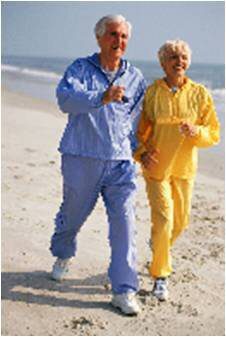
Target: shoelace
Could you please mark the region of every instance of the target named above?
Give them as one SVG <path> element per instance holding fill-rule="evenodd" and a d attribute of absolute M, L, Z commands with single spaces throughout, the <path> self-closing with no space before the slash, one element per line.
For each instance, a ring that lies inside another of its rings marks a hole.
<path fill-rule="evenodd" d="M 129 300 L 130 301 L 134 300 L 135 296 L 135 294 L 133 293 L 127 293 L 123 294 L 123 296 L 124 298 Z"/>
<path fill-rule="evenodd" d="M 159 291 L 167 289 L 166 288 L 166 281 L 164 280 L 160 280 L 162 279 L 158 280 L 155 282 L 155 290 Z"/>

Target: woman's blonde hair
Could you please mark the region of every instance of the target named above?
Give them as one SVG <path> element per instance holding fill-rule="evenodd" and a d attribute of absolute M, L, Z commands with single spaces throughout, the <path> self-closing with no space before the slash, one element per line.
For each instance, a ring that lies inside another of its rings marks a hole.
<path fill-rule="evenodd" d="M 191 60 L 191 56 L 192 52 L 187 42 L 184 41 L 179 39 L 175 39 L 177 40 L 169 40 L 164 43 L 160 48 L 158 52 L 158 54 L 159 60 L 161 65 L 164 64 L 167 58 L 168 53 L 171 51 L 173 51 L 173 52 L 179 49 L 185 51 L 188 57 L 188 62 L 190 66 Z"/>

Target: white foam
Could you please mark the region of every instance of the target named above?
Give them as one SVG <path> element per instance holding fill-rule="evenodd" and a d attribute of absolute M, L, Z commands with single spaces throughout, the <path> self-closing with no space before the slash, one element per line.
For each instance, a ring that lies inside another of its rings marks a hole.
<path fill-rule="evenodd" d="M 1 69 L 3 70 L 1 71 L 16 72 L 20 72 L 20 68 L 16 66 L 6 65 L 7 64 L 2 64 Z"/>
<path fill-rule="evenodd" d="M 21 74 L 38 78 L 42 78 L 60 81 L 58 80 L 62 77 L 60 75 L 54 72 L 50 72 L 46 71 L 33 69 L 29 68 L 23 68 L 21 67 L 4 64 L 2 66 L 2 71 L 9 72 L 11 72 Z"/>
<path fill-rule="evenodd" d="M 222 103 L 223 102 L 225 102 L 225 89 L 223 88 L 219 88 L 221 89 L 215 89 L 211 90 L 212 95 L 214 100 L 215 100 Z"/>

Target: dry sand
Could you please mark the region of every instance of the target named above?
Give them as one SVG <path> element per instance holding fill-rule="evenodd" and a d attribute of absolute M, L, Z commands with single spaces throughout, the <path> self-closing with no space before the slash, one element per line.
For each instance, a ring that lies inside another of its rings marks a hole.
<path fill-rule="evenodd" d="M 54 261 L 49 251 L 49 242 L 53 229 L 53 220 L 61 199 L 60 156 L 57 151 L 58 142 L 67 118 L 53 105 L 4 90 L 2 96 L 2 279 L 2 335 L 47 336 L 56 335 L 66 336 L 71 335 L 154 336 L 158 335 L 173 336 L 182 335 L 186 336 L 203 335 L 220 336 L 224 334 L 224 181 L 218 177 L 214 178 L 198 174 L 194 195 L 190 228 L 180 237 L 173 250 L 174 271 L 169 282 L 170 297 L 166 303 L 160 303 L 150 294 L 153 284 L 148 274 L 146 266 L 150 258 L 149 247 L 150 217 L 142 177 L 138 175 L 137 216 L 137 235 L 139 271 L 141 290 L 138 296 L 143 312 L 137 317 L 125 317 L 109 304 L 111 296 L 107 276 L 107 271 L 110 253 L 107 239 L 108 231 L 105 213 L 101 199 L 79 235 L 78 256 L 72 261 L 70 275 L 64 283 L 58 283 L 49 279 L 49 272 Z M 217 167 L 224 163 L 210 160 L 209 165 L 218 173 Z"/>

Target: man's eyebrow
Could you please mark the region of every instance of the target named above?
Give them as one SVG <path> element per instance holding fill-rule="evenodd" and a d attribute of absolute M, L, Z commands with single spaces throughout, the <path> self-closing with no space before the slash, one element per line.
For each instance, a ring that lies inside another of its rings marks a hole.
<path fill-rule="evenodd" d="M 122 35 L 120 32 L 114 31 L 109 31 L 109 34 L 113 34 L 111 35 L 115 34 L 114 35 L 118 33 L 120 34 L 123 36 L 128 36 L 128 33 L 122 33 Z"/>

